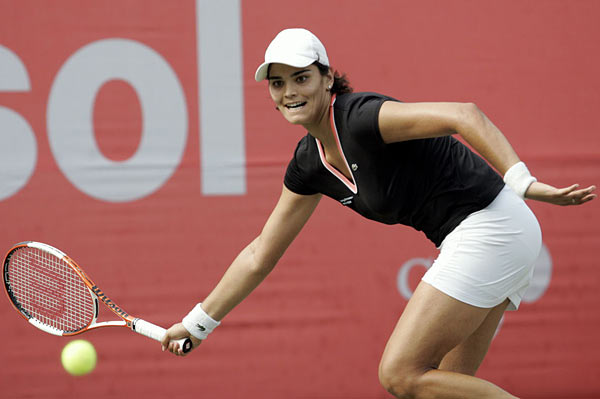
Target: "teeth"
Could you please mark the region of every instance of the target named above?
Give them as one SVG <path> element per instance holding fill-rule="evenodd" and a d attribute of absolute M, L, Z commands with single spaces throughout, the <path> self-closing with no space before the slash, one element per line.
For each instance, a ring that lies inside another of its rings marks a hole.
<path fill-rule="evenodd" d="M 286 107 L 291 108 L 296 108 L 304 105 L 306 103 L 304 102 L 296 102 L 298 103 L 287 104 Z"/>

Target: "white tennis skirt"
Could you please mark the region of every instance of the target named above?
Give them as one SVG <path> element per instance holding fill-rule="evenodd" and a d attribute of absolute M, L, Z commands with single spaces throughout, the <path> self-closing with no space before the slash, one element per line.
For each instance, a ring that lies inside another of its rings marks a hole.
<path fill-rule="evenodd" d="M 508 298 L 510 301 L 507 310 L 517 310 L 533 275 L 534 263 L 538 256 L 542 245 L 541 232 L 537 219 L 524 201 L 509 188 L 505 186 L 492 203 L 485 208 L 470 215 L 457 226 L 442 242 L 439 255 L 421 280 L 456 299 L 477 307 L 490 308 L 500 304 Z"/>

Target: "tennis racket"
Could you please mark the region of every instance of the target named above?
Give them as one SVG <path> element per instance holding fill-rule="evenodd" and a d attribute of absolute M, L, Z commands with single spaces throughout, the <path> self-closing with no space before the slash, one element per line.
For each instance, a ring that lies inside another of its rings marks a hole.
<path fill-rule="evenodd" d="M 70 336 L 101 327 L 118 326 L 126 327 L 138 333 L 158 341 L 162 340 L 166 329 L 130 315 L 108 297 L 84 272 L 74 261 L 61 251 L 49 245 L 37 242 L 23 242 L 13 246 L 7 254 L 3 264 L 4 287 L 12 304 L 17 311 L 34 326 L 50 334 L 61 336 Z M 97 322 L 100 301 L 104 304 L 121 320 Z M 188 352 L 192 346 L 191 339 L 176 340 L 183 352 Z"/>

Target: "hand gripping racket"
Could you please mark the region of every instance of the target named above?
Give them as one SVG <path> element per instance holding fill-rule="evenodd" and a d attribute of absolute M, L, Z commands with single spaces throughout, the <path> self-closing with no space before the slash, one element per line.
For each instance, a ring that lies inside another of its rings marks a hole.
<path fill-rule="evenodd" d="M 61 336 L 68 336 L 82 333 L 95 328 L 113 326 L 122 326 L 161 342 L 166 330 L 161 327 L 130 315 L 105 295 L 73 260 L 61 251 L 46 244 L 35 242 L 22 242 L 12 247 L 6 256 L 3 267 L 4 287 L 15 309 L 34 326 L 48 333 Z M 97 322 L 99 301 L 103 302 L 113 313 L 122 320 Z M 192 346 L 191 340 L 187 338 L 176 341 L 184 352 L 188 352 Z"/>

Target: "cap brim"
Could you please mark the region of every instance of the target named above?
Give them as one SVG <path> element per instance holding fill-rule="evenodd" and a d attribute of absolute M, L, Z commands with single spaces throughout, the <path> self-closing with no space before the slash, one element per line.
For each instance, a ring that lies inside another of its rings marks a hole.
<path fill-rule="evenodd" d="M 278 63 L 287 65 L 298 68 L 303 68 L 313 64 L 316 60 L 312 58 L 296 55 L 295 56 L 286 58 L 284 61 L 283 59 L 277 60 L 272 60 L 266 61 L 257 68 L 255 75 L 255 81 L 259 82 L 267 78 L 268 69 L 270 64 L 274 63 Z"/>
<path fill-rule="evenodd" d="M 266 79 L 268 71 L 268 66 L 269 68 L 270 63 L 266 62 L 262 63 L 257 69 L 255 73 L 255 79 L 258 83 L 259 82 L 263 80 Z"/>

